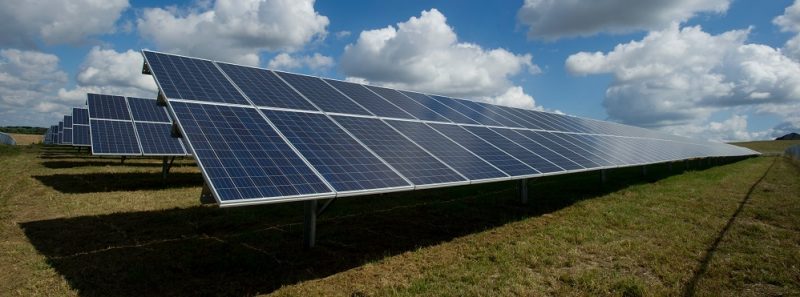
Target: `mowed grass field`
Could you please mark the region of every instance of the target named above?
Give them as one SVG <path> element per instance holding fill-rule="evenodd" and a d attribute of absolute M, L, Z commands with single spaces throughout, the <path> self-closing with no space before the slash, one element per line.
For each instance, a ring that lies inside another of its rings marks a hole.
<path fill-rule="evenodd" d="M 161 179 L 161 160 L 97 158 L 70 148 L 33 146 L 4 147 L 0 153 L 0 296 L 157 296 L 212 295 L 245 296 L 267 294 L 278 296 L 593 296 L 796 296 L 800 295 L 800 165 L 780 157 L 758 157 L 710 167 L 707 162 L 675 163 L 671 170 L 666 165 L 650 166 L 645 177 L 639 168 L 612 170 L 603 185 L 597 172 L 541 178 L 529 181 L 530 203 L 520 204 L 514 182 L 507 182 L 339 199 L 318 220 L 318 248 L 302 250 L 302 202 L 223 209 L 198 204 L 203 178 L 190 160 L 179 160 L 166 181 Z"/>
<path fill-rule="evenodd" d="M 14 139 L 17 145 L 27 145 L 41 143 L 43 139 L 43 135 L 26 134 L 10 133 L 6 133 L 8 134 Z"/>

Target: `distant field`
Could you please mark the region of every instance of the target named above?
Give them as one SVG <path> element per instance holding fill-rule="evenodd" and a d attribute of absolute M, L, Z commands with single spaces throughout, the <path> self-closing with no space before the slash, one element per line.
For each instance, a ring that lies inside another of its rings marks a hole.
<path fill-rule="evenodd" d="M 734 142 L 729 144 L 731 144 L 748 148 L 758 151 L 762 153 L 771 154 L 782 154 L 788 147 L 796 144 L 800 144 L 800 140 L 773 140 L 771 141 L 763 141 L 741 142 Z"/>
<path fill-rule="evenodd" d="M 10 136 L 14 138 L 18 146 L 19 145 L 27 145 L 37 143 L 41 143 L 43 139 L 43 135 L 24 134 L 12 133 L 8 133 Z"/>
<path fill-rule="evenodd" d="M 650 166 L 646 178 L 638 168 L 611 170 L 607 184 L 601 186 L 597 172 L 539 178 L 530 182 L 530 205 L 520 205 L 513 182 L 507 182 L 341 199 L 319 218 L 317 249 L 301 249 L 302 207 L 300 203 L 221 209 L 198 205 L 203 178 L 191 160 L 181 160 L 166 181 L 161 181 L 160 160 L 99 158 L 77 153 L 73 148 L 33 145 L 0 152 L 0 282 L 0 296 L 160 296 L 167 295 L 386 296 L 506 296 L 511 295 L 600 296 L 728 296 L 800 296 L 800 166 L 783 158 L 759 157 L 706 169 L 705 162 L 678 164 L 670 172 L 666 166 Z"/>

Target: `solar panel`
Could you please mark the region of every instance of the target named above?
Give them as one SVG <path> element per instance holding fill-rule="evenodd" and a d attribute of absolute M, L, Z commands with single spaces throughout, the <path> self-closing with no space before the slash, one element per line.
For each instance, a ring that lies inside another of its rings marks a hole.
<path fill-rule="evenodd" d="M 392 126 L 424 149 L 432 154 L 472 181 L 489 180 L 493 180 L 503 178 L 508 178 L 509 176 L 484 160 L 442 135 L 423 123 L 406 121 L 390 120 L 386 122 Z"/>
<path fill-rule="evenodd" d="M 250 105 L 247 101 L 227 79 L 223 73 L 211 61 L 145 51 L 144 56 L 151 71 L 156 78 L 156 82 L 164 95 L 170 98 L 212 102 Z"/>
<path fill-rule="evenodd" d="M 420 104 L 396 90 L 386 88 L 371 86 L 365 86 L 369 89 L 400 108 L 406 112 L 421 120 L 449 122 L 449 120 L 436 112 L 425 106 Z"/>
<path fill-rule="evenodd" d="M 90 133 L 90 129 L 89 125 L 73 125 L 72 142 L 73 146 L 90 146 L 91 144 Z"/>
<path fill-rule="evenodd" d="M 749 155 L 754 151 L 728 145 L 688 139 L 629 126 L 538 111 L 493 105 L 487 103 L 380 87 L 152 52 L 144 51 L 146 69 L 153 75 L 171 111 L 184 138 L 187 151 L 194 154 L 209 188 L 221 205 L 275 202 L 464 184 L 622 166 L 629 166 L 713 155 Z M 160 140 L 149 140 L 139 122 L 155 123 L 154 118 L 136 113 L 138 103 L 128 99 L 144 150 L 147 142 L 157 144 Z M 167 131 L 169 126 L 163 119 L 152 129 Z"/>
<path fill-rule="evenodd" d="M 363 115 L 370 115 L 370 113 L 319 78 L 275 71 L 277 74 L 297 90 L 306 98 L 313 103 L 323 111 L 330 112 Z"/>
<path fill-rule="evenodd" d="M 59 144 L 63 144 L 63 133 L 64 125 L 63 121 L 59 121 L 58 130 L 58 139 L 57 143 Z"/>
<path fill-rule="evenodd" d="M 538 171 L 498 148 L 491 143 L 479 137 L 472 134 L 460 126 L 443 124 L 429 124 L 434 128 L 452 140 L 476 154 L 482 158 L 511 176 L 525 176 L 539 173 Z"/>
<path fill-rule="evenodd" d="M 410 188 L 411 186 L 407 181 L 381 160 L 360 144 L 346 132 L 323 114 L 303 113 L 281 111 L 263 110 L 265 114 L 295 147 L 320 173 L 333 187 L 337 192 L 360 191 L 393 188 Z"/>
<path fill-rule="evenodd" d="M 138 137 L 141 143 L 142 153 L 144 155 L 161 156 L 178 156 L 187 155 L 179 139 L 171 136 L 172 124 L 168 123 L 135 122 L 135 126 Z"/>
<path fill-rule="evenodd" d="M 382 98 L 362 85 L 358 84 L 334 80 L 325 79 L 325 81 L 346 95 L 377 116 L 384 117 L 407 119 L 413 119 L 414 117 L 388 101 Z"/>
<path fill-rule="evenodd" d="M 88 109 L 84 108 L 73 108 L 73 125 L 89 125 L 89 118 Z"/>
<path fill-rule="evenodd" d="M 158 105 L 156 99 L 148 99 L 131 97 L 127 97 L 127 101 L 134 121 L 141 122 L 172 123 L 167 113 L 166 108 Z"/>
<path fill-rule="evenodd" d="M 62 137 L 62 143 L 67 145 L 71 145 L 72 143 L 72 116 L 70 115 L 65 115 L 63 118 L 63 131 L 64 135 Z"/>
<path fill-rule="evenodd" d="M 459 183 L 467 183 L 466 179 L 443 163 L 432 156 L 394 130 L 385 123 L 377 119 L 342 116 L 333 116 L 334 120 L 343 126 L 352 134 L 379 156 L 417 186 Z"/>
<path fill-rule="evenodd" d="M 64 118 L 63 123 L 64 121 L 64 128 L 67 129 L 71 129 L 72 127 L 72 116 L 70 115 L 65 115 Z"/>
<path fill-rule="evenodd" d="M 217 63 L 224 72 L 233 82 L 256 106 L 306 110 L 316 111 L 317 109 L 281 79 L 274 73 L 268 70 L 222 63 Z"/>
<path fill-rule="evenodd" d="M 255 201 L 280 201 L 286 199 L 305 197 L 330 197 L 335 194 L 316 173 L 290 147 L 254 108 L 187 103 L 173 101 L 170 105 L 182 129 L 183 135 L 193 148 L 194 155 L 216 197 L 221 204 L 251 203 Z"/>
<path fill-rule="evenodd" d="M 133 155 L 140 155 L 141 151 L 138 144 L 132 122 L 128 121 L 91 119 L 90 124 L 92 145 L 91 147 L 93 155 L 112 155 L 116 156 Z"/>

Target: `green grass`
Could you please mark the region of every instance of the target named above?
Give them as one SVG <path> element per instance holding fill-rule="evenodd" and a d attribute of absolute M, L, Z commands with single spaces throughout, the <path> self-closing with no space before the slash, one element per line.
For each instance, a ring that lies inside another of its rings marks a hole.
<path fill-rule="evenodd" d="M 765 154 L 783 154 L 786 149 L 790 146 L 800 144 L 800 140 L 773 140 L 771 141 L 762 141 L 740 142 L 735 142 L 731 144 L 748 148 L 752 149 Z"/>
<path fill-rule="evenodd" d="M 18 153 L 0 155 L 0 268 L 0 296 L 82 295 L 87 296 L 197 295 L 358 296 L 416 296 L 597 295 L 630 296 L 693 295 L 702 296 L 800 295 L 800 165 L 782 158 L 759 157 L 710 168 L 696 161 L 684 172 L 682 162 L 669 171 L 666 166 L 651 166 L 643 179 L 638 168 L 611 170 L 607 184 L 601 186 L 597 172 L 540 178 L 530 182 L 530 205 L 520 205 L 512 182 L 348 198 L 336 201 L 318 221 L 318 248 L 301 250 L 302 204 L 296 203 L 223 209 L 198 205 L 202 177 L 190 161 L 181 161 L 166 184 L 160 180 L 159 160 L 132 159 L 121 165 L 118 159 L 89 157 L 66 148 L 23 146 Z"/>

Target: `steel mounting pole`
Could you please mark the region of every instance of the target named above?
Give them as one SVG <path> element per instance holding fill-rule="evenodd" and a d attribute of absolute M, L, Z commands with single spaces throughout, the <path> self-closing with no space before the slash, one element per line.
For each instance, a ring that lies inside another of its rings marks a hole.
<path fill-rule="evenodd" d="M 317 200 L 308 200 L 304 202 L 304 214 L 303 237 L 303 246 L 306 248 L 313 248 L 315 245 L 316 229 L 317 207 Z"/>

